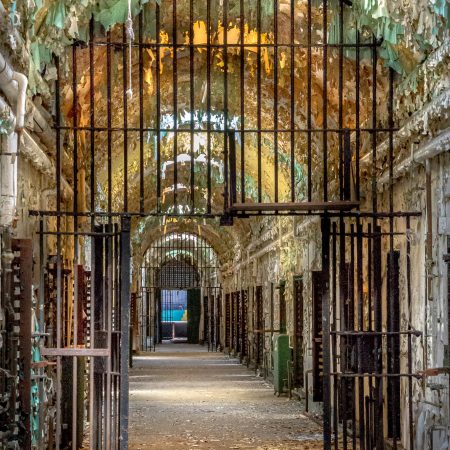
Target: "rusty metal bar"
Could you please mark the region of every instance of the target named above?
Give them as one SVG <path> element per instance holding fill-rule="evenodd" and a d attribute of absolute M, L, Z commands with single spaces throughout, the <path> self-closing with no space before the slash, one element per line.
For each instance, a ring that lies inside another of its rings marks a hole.
<path fill-rule="evenodd" d="M 122 61 L 123 103 L 123 124 L 124 128 L 123 135 L 123 163 L 124 167 L 123 176 L 123 211 L 128 212 L 128 102 L 129 88 L 131 91 L 132 85 L 128 86 L 128 82 L 132 83 L 132 79 L 128 80 L 128 50 L 131 51 L 125 44 L 122 48 Z M 122 43 L 127 44 L 128 43 L 127 32 L 124 24 L 122 27 Z"/>
<path fill-rule="evenodd" d="M 278 53 L 278 0 L 273 0 L 273 35 L 274 39 L 273 52 L 273 79 L 274 77 L 273 86 L 273 100 L 274 128 L 278 129 Z M 276 204 L 279 200 L 278 186 L 279 182 L 278 178 L 279 174 L 278 164 L 279 165 L 278 133 L 274 132 L 274 144 L 273 142 L 274 149 L 274 201 Z"/>
<path fill-rule="evenodd" d="M 159 49 L 156 59 L 156 103 L 156 157 L 157 171 L 156 190 L 157 196 L 156 203 L 156 209 L 157 213 L 161 213 L 161 83 L 160 70 L 161 60 L 160 51 Z M 160 41 L 160 6 L 156 2 L 155 7 L 156 35 L 156 41 L 158 45 Z"/>
<path fill-rule="evenodd" d="M 75 356 L 72 361 L 72 449 L 76 450 L 78 445 L 77 440 L 77 432 L 78 410 L 77 406 L 78 372 L 78 361 Z M 77 64 L 77 45 L 72 45 L 72 72 L 73 108 L 73 123 L 74 127 L 78 124 L 78 117 Z M 78 212 L 78 131 L 74 129 L 73 134 L 73 183 L 74 187 L 73 202 L 73 211 Z M 78 271 L 74 269 L 74 281 L 73 302 L 72 306 L 73 314 L 73 344 L 76 348 L 78 341 Z M 75 234 L 73 237 L 74 243 L 74 256 L 73 267 L 76 268 L 78 264 L 78 238 Z M 75 232 L 78 230 L 78 217 L 76 214 L 73 219 L 74 223 L 73 228 Z M 67 337 L 70 339 L 70 335 Z"/>
<path fill-rule="evenodd" d="M 245 19 L 244 0 L 240 0 L 240 19 L 239 17 L 240 41 L 241 45 L 240 50 L 240 122 L 241 154 L 241 202 L 245 204 L 245 199 L 246 195 L 245 190 L 245 132 L 244 134 L 245 126 L 245 55 L 244 57 L 245 43 L 244 39 L 245 27 L 244 21 Z"/>
<path fill-rule="evenodd" d="M 331 412 L 331 382 L 330 351 L 330 259 L 330 219 L 325 215 L 321 220 L 322 242 L 322 310 L 322 341 L 323 363 L 322 379 L 323 383 L 323 428 L 324 450 L 331 450 L 331 437 L 332 433 Z"/>
<path fill-rule="evenodd" d="M 364 309 L 363 286 L 363 233 L 362 235 L 363 228 L 359 218 L 356 221 L 356 274 L 357 291 L 356 296 L 357 300 L 358 330 L 362 332 L 357 338 L 358 364 L 358 373 L 362 372 L 365 361 L 363 361 L 364 355 L 364 342 L 362 338 L 365 329 L 364 322 Z M 364 385 L 363 381 L 359 380 L 358 385 L 359 420 L 359 446 L 361 450 L 365 450 L 365 433 L 364 422 L 365 414 Z"/>
<path fill-rule="evenodd" d="M 177 196 L 178 190 L 178 147 L 178 135 L 177 131 L 178 127 L 178 75 L 177 71 L 178 69 L 177 52 L 174 50 L 173 61 L 173 122 L 174 126 L 173 145 L 173 160 L 174 164 L 173 179 L 173 202 L 174 210 L 178 211 L 178 200 Z M 173 44 L 177 45 L 177 11 L 176 0 L 173 0 L 172 5 L 172 36 Z"/>
<path fill-rule="evenodd" d="M 322 11 L 323 27 L 322 32 L 323 46 L 322 50 L 323 54 L 323 68 L 322 66 L 323 74 L 323 84 L 322 88 L 323 94 L 322 110 L 323 118 L 323 127 L 324 129 L 322 137 L 322 147 L 323 169 L 323 195 L 322 197 L 325 202 L 328 201 L 328 123 L 328 63 L 327 34 L 328 23 L 327 25 L 328 17 L 328 5 L 327 0 L 323 0 Z"/>
<path fill-rule="evenodd" d="M 194 115 L 195 103 L 194 80 L 194 49 L 193 45 L 194 41 L 194 0 L 189 0 L 189 17 L 190 21 L 189 32 L 189 50 L 190 54 L 189 63 L 189 80 L 190 102 L 190 192 L 191 212 L 194 213 L 195 207 L 195 179 L 194 181 L 195 173 L 194 166 L 195 162 L 194 147 Z"/>
<path fill-rule="evenodd" d="M 128 427 L 129 405 L 129 379 L 128 375 L 129 355 L 129 348 L 130 300 L 130 259 L 131 255 L 130 240 L 130 230 L 131 222 L 130 218 L 123 218 L 121 222 L 120 251 L 120 307 L 121 327 L 120 376 L 120 427 L 119 448 L 122 450 L 128 450 Z"/>
<path fill-rule="evenodd" d="M 106 348 L 79 348 L 64 347 L 60 348 L 42 348 L 41 354 L 44 356 L 54 357 L 58 356 L 81 357 L 106 357 L 110 355 L 110 349 Z"/>
<path fill-rule="evenodd" d="M 406 291 L 408 310 L 408 331 L 411 331 L 412 317 L 412 310 L 411 303 L 412 299 L 411 284 L 411 246 L 410 239 L 407 239 L 406 244 Z M 413 408 L 413 391 L 412 380 L 411 377 L 408 381 L 408 409 L 409 431 L 409 441 L 410 449 L 414 450 L 414 435 Z M 408 336 L 407 351 L 408 351 L 407 364 L 408 371 L 412 372 L 413 368 L 412 355 L 412 345 L 411 336 Z M 406 229 L 410 231 L 410 218 L 406 217 Z M 449 304 L 449 316 L 450 314 L 450 302 Z M 450 332 L 449 334 L 449 341 L 450 339 Z M 450 290 L 450 283 L 449 288 Z"/>
<path fill-rule="evenodd" d="M 327 43 L 326 46 L 330 48 L 341 48 L 339 47 L 354 49 L 357 47 L 370 49 L 379 47 L 380 43 L 375 44 L 367 43 L 361 43 L 358 45 L 354 43 L 345 44 L 333 43 Z M 150 43 L 144 43 L 142 47 L 152 49 L 162 47 L 173 49 L 186 49 L 186 43 L 160 43 L 152 42 Z M 105 41 L 97 41 L 94 46 L 103 47 L 112 46 L 120 49 L 123 45 L 121 42 L 115 42 L 109 43 Z M 296 43 L 283 43 L 282 46 L 287 48 L 294 47 L 292 48 L 306 49 L 310 46 L 306 44 Z M 272 43 L 252 43 L 245 46 L 246 47 L 254 47 L 269 48 L 274 47 Z M 311 48 L 323 48 L 326 44 L 317 42 L 310 45 Z M 193 44 L 194 48 L 199 49 L 206 49 L 208 45 L 206 44 Z M 234 44 L 230 43 L 226 46 L 230 48 L 239 48 L 241 43 Z M 214 49 L 223 48 L 223 44 L 211 44 L 210 46 Z M 136 47 L 140 44 L 134 43 L 131 47 Z"/>
<path fill-rule="evenodd" d="M 93 129 L 95 125 L 95 112 L 94 67 L 95 53 L 94 42 L 95 38 L 94 33 L 94 18 L 91 17 L 89 29 L 89 71 L 90 89 L 89 104 L 90 120 L 89 124 L 92 129 L 90 133 L 90 193 L 91 197 L 90 206 L 91 211 L 95 211 L 95 187 L 96 183 L 95 170 L 95 135 Z M 91 250 L 91 287 L 90 310 L 90 348 L 95 349 L 95 304 L 94 299 L 95 273 L 96 269 L 94 264 L 95 258 L 95 238 L 90 238 Z M 89 365 L 89 407 L 88 414 L 90 426 L 89 433 L 89 438 L 90 448 L 93 449 L 94 438 L 94 422 L 95 412 L 94 408 L 95 400 L 95 393 L 93 388 L 95 384 L 95 377 L 94 358 L 90 356 Z M 90 229 L 93 234 L 96 228 L 95 221 L 95 215 L 92 215 L 90 223 Z"/>
<path fill-rule="evenodd" d="M 207 75 L 206 85 L 207 91 L 206 95 L 207 105 L 207 179 L 207 206 L 206 210 L 209 215 L 211 212 L 212 186 L 211 180 L 212 176 L 211 169 L 211 55 L 212 57 L 211 50 L 211 0 L 207 0 L 207 21 L 206 19 L 207 27 Z"/>
<path fill-rule="evenodd" d="M 56 332 L 56 346 L 61 348 L 62 342 L 61 324 L 62 310 L 62 285 L 62 268 L 61 253 L 62 249 L 61 240 L 61 235 L 57 235 L 56 249 L 57 253 L 57 272 L 56 279 L 57 303 L 56 307 L 57 311 Z M 61 445 L 61 430 L 62 426 L 61 421 L 61 378 L 62 374 L 61 365 L 61 357 L 57 356 L 56 379 L 56 431 L 55 442 L 56 450 L 59 450 Z M 62 148 L 61 130 L 56 130 L 56 208 L 57 212 L 61 212 L 61 188 Z M 55 63 L 57 71 L 57 78 L 55 83 L 56 119 L 56 124 L 61 125 L 60 83 L 60 71 L 59 58 L 55 56 Z M 56 232 L 61 231 L 61 217 L 57 216 Z"/>
<path fill-rule="evenodd" d="M 290 122 L 290 172 L 291 193 L 290 202 L 296 202 L 295 181 L 295 135 L 294 131 L 295 125 L 295 72 L 294 68 L 295 64 L 295 48 L 291 47 L 290 50 Z M 290 4 L 290 42 L 293 43 L 295 36 L 295 2 L 291 1 Z M 278 129 L 278 124 L 274 126 Z"/>
<path fill-rule="evenodd" d="M 139 77 L 139 149 L 139 193 L 140 191 L 139 200 L 139 211 L 144 214 L 145 204 L 144 157 L 144 83 L 143 69 L 144 67 L 143 50 L 143 12 L 141 11 L 138 18 L 138 37 Z M 156 58 L 158 65 L 159 59 L 159 54 Z M 156 171 L 159 172 L 159 164 Z"/>
<path fill-rule="evenodd" d="M 338 239 L 337 228 L 337 222 L 333 222 L 332 226 L 333 234 L 336 237 L 332 240 L 331 259 L 332 263 L 331 268 L 332 285 L 331 298 L 331 305 L 333 312 L 330 332 L 331 336 L 331 345 L 332 363 L 331 370 L 336 373 L 338 369 L 337 360 L 338 353 L 337 350 L 337 337 L 336 333 L 337 327 L 337 305 L 337 243 Z M 333 437 L 335 450 L 338 450 L 338 436 L 339 432 L 338 428 L 339 418 L 338 395 L 338 378 L 334 376 L 333 381 Z"/>
<path fill-rule="evenodd" d="M 245 212 L 258 211 L 304 211 L 316 210 L 327 211 L 345 211 L 353 209 L 359 206 L 359 202 L 349 201 L 336 201 L 324 202 L 317 201 L 313 202 L 289 203 L 235 203 L 230 206 L 230 211 L 241 211 Z"/>
<path fill-rule="evenodd" d="M 111 46 L 109 45 L 106 52 L 106 70 L 107 74 L 106 78 L 107 84 L 107 168 L 108 184 L 107 205 L 107 209 L 108 213 L 112 213 L 112 107 L 111 102 L 112 104 L 111 71 Z M 108 43 L 111 43 L 111 33 L 109 30 L 107 33 L 107 39 Z"/>
<path fill-rule="evenodd" d="M 257 164 L 258 162 L 257 176 L 258 203 L 262 203 L 262 150 L 261 131 L 262 126 L 261 107 L 261 96 L 262 92 L 261 83 L 261 56 L 262 58 L 261 49 L 262 18 L 261 5 L 261 0 L 257 0 L 257 74 L 257 129 L 260 131 L 257 131 Z"/>
<path fill-rule="evenodd" d="M 312 132 L 311 134 L 312 126 L 312 8 L 311 6 L 312 0 L 308 0 L 307 5 L 307 131 L 307 159 L 308 169 L 307 167 L 308 174 L 307 178 L 308 182 L 307 191 L 307 196 L 308 202 L 312 202 Z"/>
<path fill-rule="evenodd" d="M 229 161 L 230 183 L 229 187 L 231 200 L 231 205 L 235 205 L 237 201 L 237 182 L 236 151 L 236 140 L 234 131 L 230 131 L 228 134 L 229 140 L 228 138 L 229 146 L 228 144 L 229 150 Z"/>

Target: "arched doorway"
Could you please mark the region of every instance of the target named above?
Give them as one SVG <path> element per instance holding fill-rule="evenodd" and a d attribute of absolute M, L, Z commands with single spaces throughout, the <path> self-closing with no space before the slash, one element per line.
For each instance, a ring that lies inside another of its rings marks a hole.
<path fill-rule="evenodd" d="M 141 300 L 139 306 L 139 351 L 155 351 L 157 344 L 164 341 L 197 343 L 202 341 L 213 347 L 215 338 L 218 334 L 218 323 L 217 318 L 220 287 L 218 277 L 218 262 L 216 253 L 204 238 L 190 232 L 171 232 L 161 236 L 151 243 L 144 255 L 144 263 L 141 269 L 140 280 Z"/>

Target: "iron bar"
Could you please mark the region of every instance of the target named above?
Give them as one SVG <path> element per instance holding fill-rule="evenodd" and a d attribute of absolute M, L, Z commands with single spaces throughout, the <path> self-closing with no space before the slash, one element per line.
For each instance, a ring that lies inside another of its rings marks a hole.
<path fill-rule="evenodd" d="M 37 308 L 39 312 L 39 332 L 43 333 L 45 329 L 45 315 L 44 311 L 45 295 L 45 270 L 44 272 L 45 265 L 44 263 L 46 255 L 44 244 L 44 219 L 40 217 L 39 224 L 39 229 L 40 233 L 39 240 L 39 283 L 40 287 Z M 45 399 L 45 394 L 43 378 L 46 374 L 43 368 L 39 370 L 39 376 L 42 377 L 39 382 L 39 403 L 43 406 Z M 39 410 L 39 425 L 41 428 L 45 420 L 44 408 L 40 407 Z M 38 441 L 38 450 L 44 450 L 44 435 L 39 432 Z M 45 342 L 41 337 L 41 345 Z"/>
<path fill-rule="evenodd" d="M 244 134 L 245 126 L 245 62 L 244 53 L 245 47 L 244 34 L 245 30 L 244 17 L 244 0 L 240 0 L 240 44 L 241 42 L 240 51 L 240 119 L 241 125 L 240 129 L 241 143 L 241 202 L 245 204 L 245 132 Z"/>
<path fill-rule="evenodd" d="M 290 53 L 290 127 L 291 130 L 295 128 L 295 52 L 295 48 L 290 48 Z M 291 175 L 290 173 L 291 193 L 291 202 L 296 202 L 295 181 L 295 177 L 294 173 L 295 167 L 295 133 L 292 131 L 290 133 L 290 167 Z M 295 3 L 291 1 L 290 6 L 290 41 L 294 43 L 295 33 Z"/>
<path fill-rule="evenodd" d="M 194 178 L 195 174 L 194 169 L 195 158 L 194 151 L 194 115 L 195 103 L 194 80 L 194 49 L 192 45 L 194 42 L 194 4 L 193 0 L 189 0 L 189 16 L 190 20 L 189 35 L 189 41 L 190 45 L 189 50 L 190 54 L 189 63 L 190 69 L 189 73 L 190 107 L 190 193 L 191 197 L 190 201 L 191 212 L 194 213 L 195 207 L 195 192 L 194 185 L 195 181 Z"/>
<path fill-rule="evenodd" d="M 73 348 L 69 347 L 65 348 L 42 348 L 41 354 L 44 356 L 53 357 L 65 356 L 72 357 L 106 357 L 110 355 L 110 349 L 106 348 Z"/>
<path fill-rule="evenodd" d="M 120 251 L 120 304 L 121 330 L 120 375 L 120 431 L 119 446 L 121 450 L 128 450 L 128 428 L 129 406 L 129 379 L 128 375 L 129 351 L 130 295 L 130 227 L 131 223 L 130 218 L 124 217 L 121 222 Z"/>
<path fill-rule="evenodd" d="M 356 130 L 355 145 L 356 149 L 355 168 L 355 180 L 356 200 L 360 201 L 360 147 L 361 133 L 362 129 L 360 125 L 360 45 L 360 32 L 358 29 L 356 32 L 356 63 L 355 86 L 355 126 Z"/>
<path fill-rule="evenodd" d="M 273 34 L 274 38 L 273 53 L 273 100 L 274 128 L 278 129 L 278 57 L 278 0 L 273 0 Z M 279 182 L 278 178 L 279 172 L 278 163 L 279 165 L 278 144 L 278 133 L 274 133 L 274 187 L 274 201 L 276 204 L 279 200 L 278 186 Z"/>
<path fill-rule="evenodd" d="M 178 125 L 178 89 L 177 58 L 177 52 L 174 52 L 173 59 L 173 121 L 174 125 L 173 142 L 173 160 L 174 164 L 173 177 L 173 185 L 174 189 L 173 196 L 173 200 L 174 210 L 177 211 L 178 209 L 177 195 L 178 189 L 178 135 L 177 131 Z M 172 34 L 173 44 L 176 45 L 177 41 L 177 11 L 176 0 L 173 0 L 172 5 Z"/>
<path fill-rule="evenodd" d="M 406 244 L 406 290 L 408 310 L 408 331 L 411 331 L 412 317 L 412 313 L 411 302 L 412 298 L 411 285 L 411 244 L 409 239 L 407 239 Z M 413 394 L 412 379 L 410 378 L 408 382 L 408 410 L 409 432 L 409 441 L 410 449 L 414 450 L 414 436 L 413 407 Z M 412 354 L 412 346 L 411 337 L 408 337 L 408 341 L 407 345 L 408 351 L 407 366 L 410 373 L 413 371 Z M 410 230 L 410 218 L 406 216 L 406 229 Z"/>
<path fill-rule="evenodd" d="M 228 86 L 228 53 L 226 50 L 228 42 L 228 0 L 222 0 L 222 10 L 223 32 L 223 70 L 223 107 L 224 127 L 224 131 L 223 142 L 225 153 L 230 151 L 229 147 L 230 145 L 231 136 L 228 132 L 228 93 L 229 95 Z M 229 172 L 231 176 L 236 176 L 236 172 L 235 167 L 229 167 Z"/>
<path fill-rule="evenodd" d="M 262 92 L 261 83 L 261 43 L 262 23 L 261 0 L 257 0 L 257 129 L 261 130 L 262 126 L 261 107 L 261 96 Z M 257 132 L 257 162 L 258 166 L 257 171 L 257 189 L 258 193 L 257 197 L 260 204 L 262 201 L 262 151 L 261 132 Z"/>
<path fill-rule="evenodd" d="M 57 298 L 56 305 L 57 314 L 56 329 L 56 346 L 61 348 L 62 342 L 61 324 L 62 310 L 62 288 L 61 283 L 62 269 L 61 252 L 62 248 L 61 241 L 61 235 L 58 235 L 56 245 L 57 257 L 56 294 Z M 56 379 L 56 431 L 55 442 L 56 450 L 59 450 L 61 445 L 61 401 L 62 397 L 61 392 L 61 380 L 62 376 L 61 361 L 61 357 L 57 356 Z M 61 179 L 62 157 L 61 147 L 62 143 L 60 130 L 57 130 L 56 135 L 56 209 L 58 213 L 61 211 Z M 55 63 L 57 71 L 57 78 L 55 84 L 55 90 L 56 114 L 55 121 L 58 127 L 61 123 L 60 84 L 60 73 L 59 58 L 55 56 Z M 59 232 L 61 229 L 61 216 L 57 215 L 56 231 Z"/>
<path fill-rule="evenodd" d="M 207 0 L 207 63 L 207 78 L 206 82 L 207 94 L 206 92 L 207 102 L 207 206 L 206 210 L 209 215 L 211 212 L 212 187 L 211 158 L 211 1 Z"/>
<path fill-rule="evenodd" d="M 139 146 L 139 193 L 140 191 L 139 200 L 139 205 L 140 212 L 144 212 L 145 204 L 144 170 L 144 96 L 144 81 L 143 70 L 144 66 L 143 51 L 143 12 L 141 11 L 138 18 L 138 42 L 139 72 Z M 159 165 L 157 160 L 157 172 L 159 172 Z M 156 60 L 159 61 L 159 55 L 157 55 Z"/>
<path fill-rule="evenodd" d="M 161 55 L 160 50 L 158 50 L 156 60 L 156 131 L 156 154 L 157 174 L 156 189 L 157 193 L 156 206 L 156 210 L 159 214 L 161 211 L 161 80 L 160 73 Z M 156 40 L 159 45 L 160 39 L 160 7 L 158 3 L 156 3 L 155 8 L 156 34 Z"/>
<path fill-rule="evenodd" d="M 329 259 L 330 253 L 330 219 L 325 215 L 321 220 L 322 242 L 322 279 L 323 283 L 322 300 L 322 337 L 323 367 L 322 373 L 323 383 L 323 428 L 324 450 L 331 450 L 331 429 L 332 425 L 331 420 L 331 386 L 330 382 L 331 378 L 330 355 L 330 271 L 330 263 Z"/>
<path fill-rule="evenodd" d="M 128 82 L 132 84 L 132 79 L 128 80 L 128 58 L 127 52 L 132 50 L 125 45 L 122 48 L 122 56 L 123 100 L 123 125 L 124 129 L 123 134 L 123 163 L 124 167 L 123 176 L 123 211 L 128 212 L 128 131 L 128 98 L 129 92 L 132 92 L 132 85 L 128 86 Z M 127 32 L 124 24 L 122 27 L 122 35 L 123 43 L 127 44 L 130 37 L 127 38 Z"/>
<path fill-rule="evenodd" d="M 323 68 L 322 66 L 323 74 L 323 80 L 322 93 L 323 97 L 322 106 L 322 112 L 323 118 L 322 118 L 324 129 L 326 130 L 328 126 L 328 97 L 327 93 L 328 87 L 327 67 L 328 63 L 327 36 L 328 7 L 327 0 L 323 0 L 322 10 L 323 27 L 322 32 L 323 46 L 322 50 L 323 54 Z M 322 138 L 322 147 L 323 169 L 322 175 L 323 177 L 323 193 L 322 197 L 325 202 L 328 201 L 328 134 L 324 130 Z"/>
<path fill-rule="evenodd" d="M 309 44 L 293 43 L 280 43 L 278 47 L 307 49 L 310 47 L 319 49 L 326 46 L 330 48 L 339 48 L 341 47 L 349 49 L 362 48 L 367 49 L 380 48 L 381 43 L 374 44 L 369 42 L 357 44 L 357 43 L 347 43 L 342 44 L 336 43 L 324 43 L 317 42 Z M 177 43 L 170 42 L 164 43 L 150 42 L 142 44 L 142 48 L 156 49 L 160 47 L 175 49 L 184 49 L 188 46 L 184 43 L 177 42 Z M 123 45 L 123 43 L 119 41 L 110 43 L 103 41 L 95 41 L 95 47 L 112 47 L 120 49 Z M 209 46 L 214 49 L 233 48 L 235 49 L 241 47 L 241 43 L 233 44 L 230 43 L 226 45 L 222 44 L 215 44 L 211 43 Z M 273 48 L 273 43 L 260 43 L 245 44 L 243 48 L 253 48 L 257 47 L 266 48 Z M 206 50 L 209 44 L 193 44 L 192 46 L 197 49 Z M 139 43 L 133 43 L 131 47 L 138 47 Z"/>
<path fill-rule="evenodd" d="M 106 65 L 107 99 L 107 167 L 107 180 L 108 185 L 107 202 L 107 210 L 110 215 L 112 211 L 112 131 L 112 104 L 111 69 L 111 46 L 109 45 L 106 50 Z M 107 31 L 107 38 L 109 44 L 111 41 L 111 32 Z"/>
<path fill-rule="evenodd" d="M 363 347 L 364 343 L 361 337 L 365 331 L 364 320 L 364 309 L 363 286 L 363 244 L 362 225 L 359 218 L 357 218 L 356 229 L 357 233 L 356 238 L 356 265 L 357 275 L 356 279 L 357 285 L 357 296 L 358 318 L 358 330 L 362 332 L 357 338 L 358 360 L 358 370 L 360 373 L 363 369 L 364 360 L 363 362 L 364 354 Z M 358 381 L 359 422 L 359 446 L 361 450 L 365 449 L 365 437 L 364 418 L 365 416 L 364 385 L 362 381 Z"/>
<path fill-rule="evenodd" d="M 243 203 L 245 204 L 235 203 L 230 206 L 230 211 L 285 211 L 308 210 L 350 210 L 358 206 L 360 202 L 344 201 L 322 202 L 319 201 L 315 202 L 287 203 Z"/>
<path fill-rule="evenodd" d="M 371 49 L 380 47 L 380 43 L 375 44 L 367 43 L 362 43 L 358 44 L 354 43 L 343 44 L 335 43 L 323 43 L 318 42 L 309 44 L 293 43 L 280 43 L 279 47 L 304 49 L 313 48 L 322 48 L 326 46 L 330 48 L 339 48 L 341 47 L 350 49 L 359 48 L 364 48 Z M 141 47 L 146 48 L 153 49 L 161 47 L 173 49 L 184 49 L 188 46 L 184 43 L 162 43 L 152 42 L 150 43 L 143 43 Z M 106 42 L 97 40 L 94 46 L 103 47 L 108 47 L 108 46 L 120 49 L 123 45 L 123 43 L 119 41 L 115 42 Z M 202 49 L 206 50 L 208 46 L 214 49 L 224 49 L 224 44 L 212 44 L 193 44 L 192 46 L 197 49 Z M 252 43 L 244 45 L 244 48 L 255 48 L 253 47 L 269 48 L 273 48 L 273 43 Z M 236 44 L 229 43 L 225 46 L 228 48 L 238 48 L 242 45 L 240 43 Z M 131 47 L 138 47 L 139 43 L 133 43 Z"/>
<path fill-rule="evenodd" d="M 332 284 L 331 282 L 332 289 L 331 294 L 332 320 L 330 332 L 331 336 L 331 343 L 332 365 L 330 370 L 333 372 L 337 372 L 338 368 L 337 359 L 337 337 L 336 333 L 337 329 L 337 253 L 337 238 L 332 240 L 331 258 L 332 256 L 331 274 Z M 338 427 L 339 419 L 338 404 L 338 379 L 335 375 L 333 378 L 333 406 L 332 410 L 333 414 L 333 437 L 335 450 L 338 450 L 338 436 L 339 432 Z M 333 235 L 337 236 L 337 223 L 333 221 L 332 225 Z"/>
<path fill-rule="evenodd" d="M 346 131 L 354 132 L 358 131 L 372 134 L 384 133 L 392 131 L 399 131 L 399 128 L 390 128 L 380 127 L 376 128 L 370 127 L 362 127 L 358 129 L 354 127 L 343 128 L 335 127 L 324 128 L 320 127 L 314 128 L 303 127 L 293 128 L 265 128 L 246 128 L 242 131 L 245 133 L 286 133 L 286 134 L 294 132 L 307 133 L 315 132 L 326 133 L 342 133 Z M 123 132 L 126 128 L 117 126 L 113 127 L 96 127 L 86 126 L 54 125 L 53 124 L 52 129 L 69 130 L 89 131 L 100 132 L 110 131 L 117 132 Z M 190 129 L 185 129 L 165 127 L 166 128 L 160 128 L 160 131 L 174 133 L 175 131 L 179 133 L 190 133 Z M 151 127 L 142 127 L 143 131 L 156 132 L 159 128 Z M 139 132 L 142 128 L 138 127 L 127 127 L 126 130 L 135 132 Z M 226 133 L 225 129 L 214 129 L 214 133 Z M 208 133 L 207 129 L 199 129 L 195 132 L 202 133 Z"/>
<path fill-rule="evenodd" d="M 123 216 L 146 217 L 150 216 L 167 217 L 199 217 L 207 219 L 211 219 L 222 216 L 222 214 L 206 214 L 198 213 L 194 214 L 164 213 L 149 213 L 143 214 L 137 211 L 125 213 L 123 212 L 113 212 L 110 214 L 104 211 L 88 212 L 60 211 L 42 210 L 29 210 L 30 216 L 51 217 L 61 217 L 78 215 L 80 217 L 91 217 L 106 218 L 110 216 L 114 218 L 118 218 Z M 359 211 L 351 210 L 345 212 L 345 217 L 358 217 L 371 218 L 375 217 L 380 220 L 385 219 L 389 219 L 389 217 L 394 217 L 398 218 L 405 217 L 420 217 L 423 213 L 415 211 L 400 211 L 392 213 L 386 212 Z M 327 214 L 331 217 L 339 217 L 340 213 L 335 214 L 327 210 Z M 295 210 L 289 212 L 290 214 L 294 214 Z M 367 233 L 367 235 L 374 235 L 374 233 Z M 387 234 L 379 232 L 378 235 Z M 48 234 L 51 232 L 46 232 L 44 233 Z"/>
<path fill-rule="evenodd" d="M 78 360 L 75 356 L 72 360 L 72 449 L 77 450 L 78 445 L 77 441 L 78 411 Z M 73 114 L 73 126 L 75 127 L 78 123 L 78 92 L 77 88 L 78 84 L 77 75 L 77 45 L 72 45 L 72 68 Z M 73 130 L 73 184 L 74 188 L 73 199 L 73 210 L 78 212 L 78 130 Z M 74 285 L 72 306 L 73 316 L 73 344 L 75 348 L 78 344 L 78 270 L 74 270 Z M 74 269 L 78 267 L 78 238 L 73 235 L 74 245 L 74 258 L 73 265 Z M 78 227 L 78 216 L 73 216 L 73 231 L 77 233 Z M 68 331 L 70 340 L 70 328 Z"/>

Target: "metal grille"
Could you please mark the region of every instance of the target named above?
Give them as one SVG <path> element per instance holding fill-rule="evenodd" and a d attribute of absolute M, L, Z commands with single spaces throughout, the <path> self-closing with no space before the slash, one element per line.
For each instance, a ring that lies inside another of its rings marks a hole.
<path fill-rule="evenodd" d="M 190 0 L 183 2 L 166 0 L 145 5 L 144 10 L 134 21 L 135 40 L 128 42 L 124 25 L 105 32 L 92 21 L 88 43 L 75 42 L 69 53 L 71 68 L 69 76 L 63 76 L 57 60 L 58 78 L 56 85 L 56 179 L 59 200 L 67 186 L 66 178 L 71 179 L 74 189 L 73 208 L 63 212 L 59 204 L 56 213 L 68 215 L 229 215 L 259 213 L 307 213 L 348 211 L 360 207 L 360 155 L 362 143 L 372 149 L 375 168 L 378 138 L 393 134 L 395 128 L 391 118 L 386 122 L 376 108 L 378 40 L 358 31 L 350 38 L 343 27 L 357 29 L 347 2 L 290 2 L 289 10 L 280 11 L 280 2 L 274 1 L 269 9 L 259 0 L 253 2 L 207 1 L 205 6 Z M 360 78 L 363 70 L 372 87 Z M 329 26 L 334 29 L 333 38 L 329 37 Z"/>
<path fill-rule="evenodd" d="M 45 359 L 44 372 L 40 374 L 40 399 L 47 399 L 39 404 L 39 427 L 40 445 L 59 448 L 69 445 L 78 446 L 89 445 L 93 448 L 117 448 L 121 439 L 126 439 L 128 415 L 123 412 L 128 408 L 129 318 L 129 285 L 130 261 L 129 219 L 123 218 L 120 224 L 94 225 L 93 232 L 77 233 L 66 233 L 61 230 L 61 217 L 57 218 L 56 231 L 49 231 L 51 221 L 47 218 L 40 220 L 40 237 L 41 261 L 47 260 L 47 264 L 41 264 L 40 271 L 41 288 L 37 309 L 42 312 L 39 318 L 39 330 L 45 330 L 41 354 Z M 90 271 L 78 264 L 80 252 L 79 240 L 82 235 L 90 245 Z M 89 404 L 87 418 L 90 424 L 88 439 L 84 442 L 84 410 Z M 50 248 L 55 242 L 57 255 L 45 255 L 44 248 Z M 44 392 L 50 384 L 50 379 L 54 379 L 54 392 Z M 96 302 L 90 301 L 92 293 Z M 55 415 L 49 414 L 54 409 Z"/>

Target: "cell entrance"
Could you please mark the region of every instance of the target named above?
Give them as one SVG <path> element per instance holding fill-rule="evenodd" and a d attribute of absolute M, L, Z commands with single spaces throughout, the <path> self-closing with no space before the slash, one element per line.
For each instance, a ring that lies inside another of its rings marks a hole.
<path fill-rule="evenodd" d="M 162 327 L 161 336 L 162 340 L 165 340 L 175 342 L 187 342 L 187 326 L 189 318 L 188 315 L 188 292 L 185 290 L 167 290 L 165 289 L 161 291 L 161 329 Z"/>

